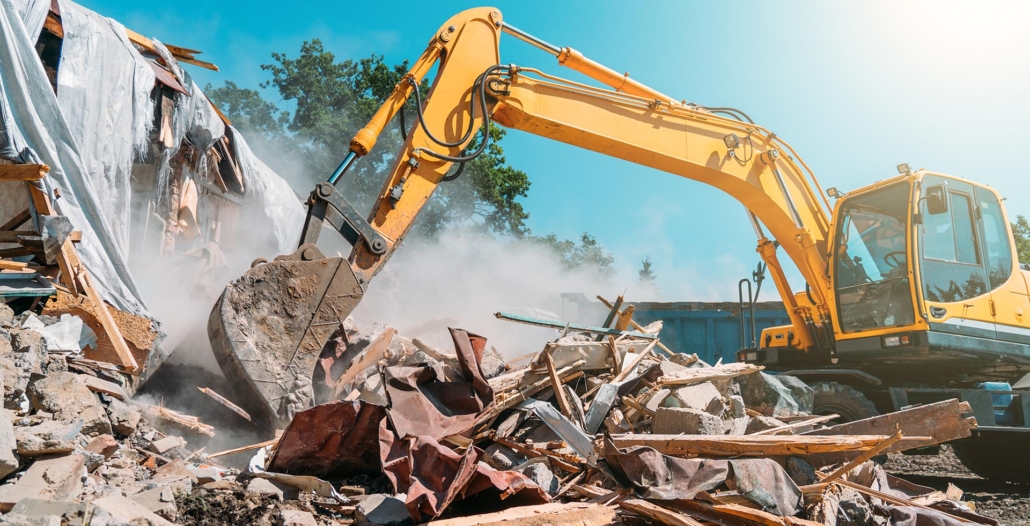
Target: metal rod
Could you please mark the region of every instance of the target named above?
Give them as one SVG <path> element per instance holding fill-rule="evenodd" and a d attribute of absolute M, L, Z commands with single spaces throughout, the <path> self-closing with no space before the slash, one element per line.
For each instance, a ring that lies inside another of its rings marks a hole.
<path fill-rule="evenodd" d="M 796 227 L 800 229 L 803 225 L 797 209 L 795 206 L 791 196 L 789 193 L 779 169 L 773 165 L 773 173 L 786 202 L 789 212 Z"/>
<path fill-rule="evenodd" d="M 548 43 L 540 39 L 522 31 L 502 21 L 502 30 L 506 33 L 515 37 L 529 44 L 553 55 L 557 57 L 561 52 L 561 48 Z"/>
<path fill-rule="evenodd" d="M 748 209 L 746 209 L 747 214 L 750 221 L 752 225 L 758 239 L 764 239 L 765 237 L 764 232 L 755 214 Z"/>
<path fill-rule="evenodd" d="M 352 149 L 347 155 L 341 163 L 329 178 L 327 181 L 335 186 L 340 177 L 346 172 L 357 157 L 356 153 Z"/>

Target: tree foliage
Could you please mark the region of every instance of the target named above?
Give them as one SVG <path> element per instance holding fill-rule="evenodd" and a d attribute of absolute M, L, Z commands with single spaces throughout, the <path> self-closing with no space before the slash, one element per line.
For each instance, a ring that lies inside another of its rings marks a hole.
<path fill-rule="evenodd" d="M 656 274 L 652 271 L 652 263 L 648 255 L 642 262 L 642 266 L 638 273 L 639 278 L 640 282 L 649 283 L 654 282 L 656 278 Z"/>
<path fill-rule="evenodd" d="M 603 275 L 610 276 L 614 274 L 614 257 L 599 244 L 594 237 L 587 233 L 581 235 L 578 243 L 571 240 L 561 240 L 553 233 L 546 236 L 535 237 L 534 241 L 548 248 L 556 254 L 560 260 L 564 270 L 583 269 L 594 269 Z"/>
<path fill-rule="evenodd" d="M 1025 216 L 1019 215 L 1016 222 L 1012 224 L 1012 228 L 1016 246 L 1019 261 L 1023 263 L 1030 263 L 1030 223 Z"/>

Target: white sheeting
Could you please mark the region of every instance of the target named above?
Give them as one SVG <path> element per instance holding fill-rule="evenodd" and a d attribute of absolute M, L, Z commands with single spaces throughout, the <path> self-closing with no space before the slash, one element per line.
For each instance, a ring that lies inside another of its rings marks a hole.
<path fill-rule="evenodd" d="M 41 32 L 50 7 L 50 0 L 19 0 L 15 2 L 27 33 L 33 42 L 37 41 Z"/>
<path fill-rule="evenodd" d="M 64 35 L 57 81 L 58 100 L 96 191 L 121 257 L 126 258 L 129 250 L 131 211 L 131 172 L 135 152 L 142 152 L 147 148 L 154 104 L 150 97 L 155 81 L 154 71 L 142 58 L 128 39 L 121 24 L 69 1 L 59 0 Z"/>
<path fill-rule="evenodd" d="M 270 226 L 274 235 L 279 253 L 286 254 L 294 252 L 297 248 L 306 213 L 300 199 L 286 181 L 268 167 L 253 153 L 241 134 L 232 127 L 236 155 L 242 171 L 246 185 L 245 198 L 245 206 L 258 206 L 270 222 Z"/>
<path fill-rule="evenodd" d="M 119 309 L 142 316 L 147 314 L 138 290 L 105 217 L 74 134 L 68 124 L 34 48 L 35 38 L 30 37 L 21 18 L 21 10 L 14 4 L 15 0 L 0 0 L 0 125 L 0 153 L 24 162 L 44 163 L 52 167 L 49 176 L 42 181 L 52 197 L 54 187 L 61 189 L 61 198 L 54 203 L 59 213 L 68 217 L 75 228 L 82 231 L 82 240 L 77 251 L 100 293 Z"/>

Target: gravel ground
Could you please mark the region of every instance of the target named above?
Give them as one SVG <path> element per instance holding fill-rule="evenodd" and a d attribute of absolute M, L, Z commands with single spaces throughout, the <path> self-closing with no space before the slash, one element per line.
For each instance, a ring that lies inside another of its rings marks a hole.
<path fill-rule="evenodd" d="M 1030 526 L 1030 484 L 1015 484 L 992 482 L 975 475 L 964 467 L 949 446 L 943 446 L 939 456 L 908 456 L 900 454 L 890 455 L 889 460 L 884 466 L 887 472 L 912 482 L 944 491 L 950 482 L 965 492 L 964 500 L 974 504 L 978 513 L 999 520 L 1004 526 Z"/>

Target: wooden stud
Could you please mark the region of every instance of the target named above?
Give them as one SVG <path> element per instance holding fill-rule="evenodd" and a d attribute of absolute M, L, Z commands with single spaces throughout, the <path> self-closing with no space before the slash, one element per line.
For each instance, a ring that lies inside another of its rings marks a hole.
<path fill-rule="evenodd" d="M 556 370 L 553 358 L 550 352 L 545 352 L 543 356 L 552 387 L 560 410 L 562 414 L 571 420 L 573 419 L 570 402 L 567 398 L 562 382 Z"/>
<path fill-rule="evenodd" d="M 10 165 L 0 165 L 0 181 L 37 181 L 43 179 L 50 170 L 50 167 L 44 164 L 14 164 Z"/>
<path fill-rule="evenodd" d="M 29 209 L 25 209 L 20 213 L 15 216 L 9 221 L 0 227 L 0 231 L 7 231 L 14 230 L 22 225 L 26 222 L 31 219 L 31 213 Z"/>

